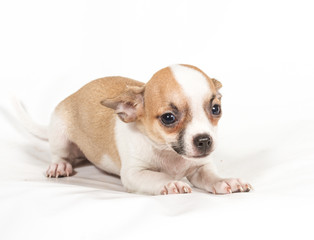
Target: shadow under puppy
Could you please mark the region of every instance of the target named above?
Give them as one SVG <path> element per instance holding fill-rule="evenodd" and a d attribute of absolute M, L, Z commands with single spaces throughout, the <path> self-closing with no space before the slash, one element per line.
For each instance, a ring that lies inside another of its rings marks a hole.
<path fill-rule="evenodd" d="M 47 171 L 47 177 L 60 177 L 70 176 L 73 170 L 72 166 L 76 159 L 85 158 L 104 171 L 120 176 L 123 184 L 128 191 L 133 192 L 151 194 L 168 194 L 189 193 L 193 190 L 188 184 L 180 180 L 185 177 L 196 187 L 212 193 L 223 194 L 248 191 L 252 188 L 249 184 L 238 179 L 224 179 L 219 177 L 216 172 L 210 154 L 214 149 L 216 141 L 216 128 L 221 115 L 221 95 L 219 91 L 222 85 L 218 80 L 209 77 L 199 69 L 190 65 L 173 65 L 156 72 L 147 84 L 123 77 L 106 77 L 92 81 L 64 100 L 58 105 L 52 115 L 50 124 L 48 128 L 41 128 L 31 121 L 20 104 L 18 109 L 25 126 L 36 136 L 49 141 L 52 157 L 52 162 Z"/>

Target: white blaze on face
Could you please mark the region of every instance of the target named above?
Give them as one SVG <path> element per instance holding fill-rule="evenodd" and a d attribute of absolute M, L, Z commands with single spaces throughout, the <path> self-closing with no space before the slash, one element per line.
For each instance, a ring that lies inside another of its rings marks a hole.
<path fill-rule="evenodd" d="M 209 98 L 213 94 L 211 90 L 208 82 L 205 76 L 200 72 L 192 68 L 180 65 L 174 65 L 170 67 L 177 82 L 180 84 L 187 99 L 192 117 L 191 122 L 187 126 L 185 130 L 184 142 L 186 155 L 191 156 L 195 155 L 196 153 L 193 146 L 193 141 L 194 137 L 200 134 L 209 134 L 212 138 L 214 144 L 215 140 L 215 128 L 210 122 L 204 109 L 204 104 L 205 100 Z"/>

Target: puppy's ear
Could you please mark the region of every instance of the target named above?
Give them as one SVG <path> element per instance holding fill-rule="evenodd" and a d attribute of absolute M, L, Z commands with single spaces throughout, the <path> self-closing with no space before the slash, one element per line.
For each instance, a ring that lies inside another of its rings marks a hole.
<path fill-rule="evenodd" d="M 144 102 L 143 93 L 144 95 L 145 86 L 140 87 L 136 86 L 127 86 L 125 91 L 118 96 L 114 98 L 109 99 L 105 99 L 100 103 L 103 105 L 109 108 L 114 109 L 117 114 L 122 121 L 127 123 L 136 121 L 142 114 L 143 112 Z"/>
<path fill-rule="evenodd" d="M 216 90 L 218 90 L 222 87 L 222 83 L 216 79 L 215 78 L 211 78 L 215 86 Z"/>

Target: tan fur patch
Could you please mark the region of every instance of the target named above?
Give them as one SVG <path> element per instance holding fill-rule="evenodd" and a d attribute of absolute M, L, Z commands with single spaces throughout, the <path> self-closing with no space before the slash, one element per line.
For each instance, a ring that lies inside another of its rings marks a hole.
<path fill-rule="evenodd" d="M 187 102 L 184 101 L 185 97 L 183 91 L 180 86 L 175 79 L 169 67 L 160 70 L 154 74 L 150 81 L 146 84 L 145 88 L 144 99 L 144 113 L 143 122 L 145 126 L 147 133 L 156 141 L 161 143 L 165 143 L 160 131 L 164 131 L 168 134 L 178 134 L 179 132 L 191 119 Z M 164 113 L 172 111 L 171 105 L 174 105 L 178 110 L 180 115 L 180 119 L 179 123 L 172 128 L 166 127 L 161 124 L 158 118 Z"/>
<path fill-rule="evenodd" d="M 100 161 L 103 155 L 107 154 L 119 168 L 121 165 L 120 159 L 115 142 L 115 138 L 114 131 L 116 115 L 114 110 L 103 106 L 101 103 L 104 99 L 115 98 L 126 90 L 127 86 L 134 86 L 141 87 L 145 84 L 131 79 L 120 77 L 107 77 L 92 81 L 70 96 L 63 101 L 57 106 L 56 111 L 62 111 L 62 115 L 65 117 L 68 130 L 68 136 L 69 140 L 77 144 L 86 157 L 92 162 L 96 164 Z"/>

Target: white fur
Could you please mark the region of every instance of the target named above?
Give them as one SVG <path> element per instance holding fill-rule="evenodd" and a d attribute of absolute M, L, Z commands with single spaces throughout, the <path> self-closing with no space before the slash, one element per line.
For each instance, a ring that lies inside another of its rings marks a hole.
<path fill-rule="evenodd" d="M 52 162 L 56 163 L 57 162 L 59 161 L 60 157 L 63 158 L 67 158 L 71 149 L 69 149 L 70 147 L 70 143 L 68 139 L 66 122 L 55 112 L 54 112 L 51 117 L 48 133 L 50 148 L 52 156 Z"/>
<path fill-rule="evenodd" d="M 66 121 L 56 111 L 52 114 L 50 124 L 48 130 L 48 134 L 51 153 L 51 157 L 52 163 L 49 167 L 47 171 L 47 176 L 52 177 L 65 176 L 69 176 L 72 172 L 72 163 L 80 161 L 86 157 L 84 155 L 80 150 L 77 145 L 71 142 L 68 138 L 67 128 Z"/>
<path fill-rule="evenodd" d="M 116 175 L 120 175 L 120 170 L 119 168 L 107 154 L 104 154 L 99 162 L 100 163 L 95 164 L 96 166 L 105 171 L 109 173 L 111 173 Z"/>
<path fill-rule="evenodd" d="M 187 155 L 195 155 L 193 145 L 193 139 L 196 135 L 201 134 L 207 134 L 211 136 L 214 143 L 216 138 L 216 134 L 215 128 L 211 123 L 208 118 L 204 109 L 204 101 L 213 94 L 205 76 L 200 72 L 192 68 L 179 65 L 174 65 L 170 67 L 176 80 L 182 88 L 189 104 L 190 110 L 191 110 L 192 120 L 187 126 L 185 130 L 185 137 L 184 141 L 186 145 L 186 149 Z"/>
<path fill-rule="evenodd" d="M 48 141 L 48 134 L 47 127 L 35 123 L 27 113 L 27 112 L 23 105 L 17 98 L 13 97 L 12 98 L 11 100 L 15 108 L 19 118 L 21 122 L 28 131 L 30 133 L 36 137 L 37 137 L 45 141 Z"/>
<path fill-rule="evenodd" d="M 172 150 L 162 150 L 157 147 L 155 147 L 151 140 L 137 129 L 134 123 L 125 124 L 121 120 L 117 119 L 115 127 L 115 134 L 116 144 L 120 156 L 122 168 L 120 173 L 123 184 L 129 191 L 153 194 L 160 194 L 166 185 L 172 183 L 176 180 L 179 180 L 186 176 L 187 170 L 202 164 L 201 160 L 198 164 L 194 161 L 190 161 L 177 154 Z"/>

